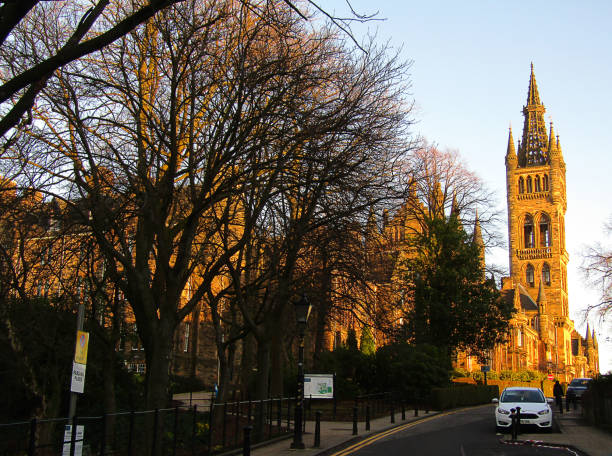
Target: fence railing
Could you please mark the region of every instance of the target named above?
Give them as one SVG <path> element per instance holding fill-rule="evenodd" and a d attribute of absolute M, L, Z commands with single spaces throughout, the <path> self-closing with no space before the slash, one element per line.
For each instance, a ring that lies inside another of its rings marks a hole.
<path fill-rule="evenodd" d="M 123 412 L 98 416 L 76 416 L 71 422 L 67 418 L 37 419 L 0 425 L 0 455 L 13 456 L 21 455 L 36 456 L 79 454 L 79 447 L 82 455 L 120 455 L 135 456 L 156 454 L 171 455 L 211 455 L 243 447 L 246 428 L 252 429 L 247 441 L 252 444 L 293 434 L 296 397 L 259 400 L 237 400 L 219 403 L 209 399 L 190 398 L 189 402 L 175 402 L 175 406 L 156 410 Z M 305 399 L 304 423 L 315 418 L 315 411 L 320 410 L 325 420 L 356 421 L 361 422 L 407 408 L 415 408 L 413 404 L 404 404 L 388 392 L 369 395 L 359 396 L 353 400 L 337 401 Z M 76 452 L 70 453 L 73 446 Z"/>

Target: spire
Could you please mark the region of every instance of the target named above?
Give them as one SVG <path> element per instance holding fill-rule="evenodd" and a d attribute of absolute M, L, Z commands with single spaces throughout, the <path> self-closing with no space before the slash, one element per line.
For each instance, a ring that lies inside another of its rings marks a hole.
<path fill-rule="evenodd" d="M 450 216 L 456 218 L 460 223 L 460 214 L 459 207 L 457 202 L 457 198 L 456 191 L 453 191 L 453 195 L 451 207 L 451 211 Z"/>
<path fill-rule="evenodd" d="M 592 336 L 593 340 L 593 344 L 595 348 L 598 348 L 598 344 L 596 336 L 594 329 L 593 330 Z"/>
<path fill-rule="evenodd" d="M 373 206 L 371 206 L 369 212 L 368 220 L 366 229 L 368 234 L 375 234 L 377 231 L 377 226 L 376 217 Z"/>
<path fill-rule="evenodd" d="M 543 281 L 540 281 L 539 285 L 539 289 L 538 293 L 537 302 L 541 314 L 545 313 L 546 298 L 543 285 Z"/>
<path fill-rule="evenodd" d="M 434 188 L 429 198 L 429 211 L 433 216 L 438 217 L 444 217 L 444 195 L 442 191 L 441 184 L 439 181 L 435 181 Z"/>
<path fill-rule="evenodd" d="M 593 346 L 593 342 L 589 326 L 588 322 L 587 324 L 586 335 L 586 339 L 587 347 L 591 347 Z"/>
<path fill-rule="evenodd" d="M 509 130 L 508 142 L 506 158 L 506 163 L 512 162 L 516 162 L 517 156 L 515 150 L 514 142 L 513 138 L 512 129 L 510 125 Z"/>
<path fill-rule="evenodd" d="M 520 291 L 519 284 L 517 284 L 514 290 L 513 303 L 514 308 L 521 313 L 522 309 L 520 297 Z"/>
<path fill-rule="evenodd" d="M 529 86 L 528 90 L 527 105 L 539 105 L 541 104 L 536 81 L 533 67 L 533 63 L 531 63 L 531 69 Z"/>
<path fill-rule="evenodd" d="M 556 144 L 553 126 L 553 122 L 551 120 L 550 125 L 549 141 L 548 148 L 549 156 L 551 156 L 556 150 Z"/>
<path fill-rule="evenodd" d="M 540 99 L 532 63 L 527 100 L 527 105 L 523 107 L 524 122 L 522 140 L 521 144 L 522 148 L 519 153 L 519 166 L 523 167 L 528 166 L 540 166 L 549 162 L 548 148 L 549 144 L 543 114 L 544 116 L 545 108 Z"/>
<path fill-rule="evenodd" d="M 562 150 L 559 138 L 559 135 L 557 135 L 556 138 L 556 147 L 560 156 L 562 155 Z"/>

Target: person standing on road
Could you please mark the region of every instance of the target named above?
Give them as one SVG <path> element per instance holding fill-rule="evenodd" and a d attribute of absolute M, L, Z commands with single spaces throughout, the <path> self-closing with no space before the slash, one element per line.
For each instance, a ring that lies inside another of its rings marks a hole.
<path fill-rule="evenodd" d="M 553 390 L 553 394 L 555 398 L 557 404 L 559 408 L 560 413 L 562 414 L 563 412 L 562 395 L 563 397 L 563 389 L 558 380 L 557 380 L 554 385 Z"/>

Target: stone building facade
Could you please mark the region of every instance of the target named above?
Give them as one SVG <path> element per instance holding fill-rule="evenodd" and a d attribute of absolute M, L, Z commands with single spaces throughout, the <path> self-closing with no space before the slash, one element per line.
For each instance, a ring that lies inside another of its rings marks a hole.
<path fill-rule="evenodd" d="M 547 130 L 544 120 L 545 106 L 541 103 L 532 64 L 526 106 L 523 107 L 524 122 L 522 135 L 515 149 L 513 134 L 510 129 L 505 160 L 506 168 L 510 276 L 502 280 L 502 294 L 515 305 L 516 313 L 511 322 L 508 343 L 494 348 L 492 355 L 492 369 L 497 370 L 531 369 L 552 374 L 558 379 L 567 381 L 574 377 L 592 376 L 599 373 L 598 346 L 595 334 L 588 329 L 584 338 L 575 330 L 574 323 L 569 316 L 567 269 L 569 258 L 565 242 L 565 216 L 567 207 L 566 188 L 566 168 L 559 138 L 555 134 L 552 122 Z"/>

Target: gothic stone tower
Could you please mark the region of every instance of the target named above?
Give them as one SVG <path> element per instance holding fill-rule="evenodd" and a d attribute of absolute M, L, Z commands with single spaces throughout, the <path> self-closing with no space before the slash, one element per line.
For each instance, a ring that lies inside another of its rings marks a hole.
<path fill-rule="evenodd" d="M 506 173 L 511 284 L 507 283 L 504 288 L 516 288 L 516 292 L 522 294 L 526 292 L 536 306 L 517 309 L 521 313 L 532 313 L 537 306 L 537 314 L 526 316 L 525 321 L 539 337 L 533 355 L 526 357 L 533 368 L 558 374 L 572 374 L 572 334 L 574 326 L 569 316 L 567 282 L 567 266 L 569 259 L 565 246 L 564 218 L 566 211 L 566 178 L 565 165 L 559 140 L 554 134 L 552 121 L 548 135 L 544 119 L 545 106 L 541 103 L 532 64 L 526 104 L 523 108 L 524 122 L 522 137 L 516 151 L 511 129 L 509 134 L 506 158 Z M 520 331 L 518 337 L 524 337 Z"/>

